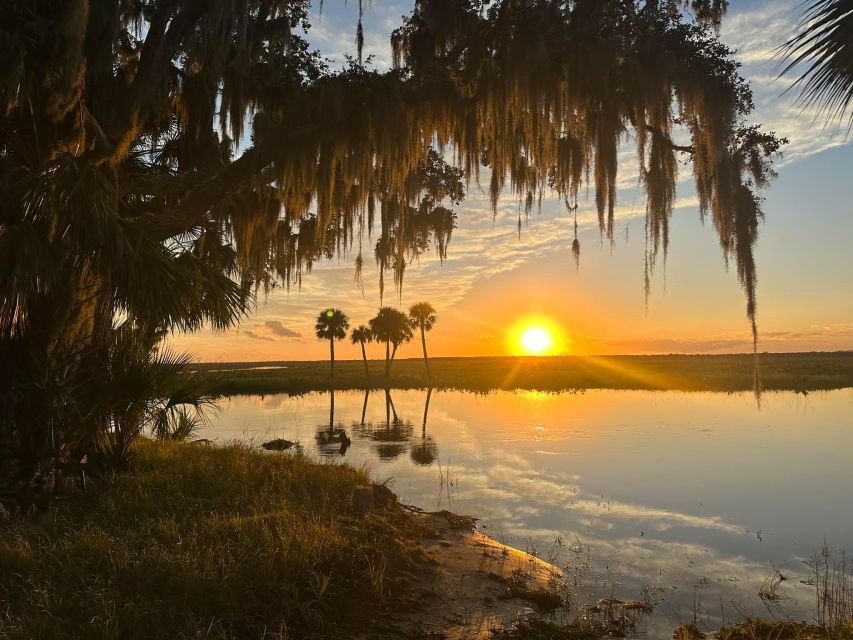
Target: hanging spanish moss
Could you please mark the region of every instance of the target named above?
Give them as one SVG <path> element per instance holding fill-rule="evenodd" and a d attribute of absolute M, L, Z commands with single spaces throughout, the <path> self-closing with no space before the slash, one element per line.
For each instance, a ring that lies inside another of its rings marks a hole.
<path fill-rule="evenodd" d="M 773 177 L 771 160 L 784 141 L 747 123 L 753 98 L 728 50 L 714 34 L 728 3 L 718 0 L 501 0 L 421 0 L 391 39 L 395 69 L 381 74 L 363 65 L 363 1 L 359 2 L 356 42 L 358 61 L 334 74 L 302 36 L 310 5 L 304 0 L 194 0 L 97 3 L 37 1 L 11 4 L 0 16 L 0 57 L 7 61 L 0 80 L 0 289 L 0 347 L 41 367 L 73 343 L 89 354 L 108 347 L 109 329 L 120 319 L 168 329 L 194 330 L 208 322 L 219 328 L 234 324 L 251 306 L 254 292 L 298 283 L 317 261 L 348 254 L 357 240 L 356 277 L 361 278 L 364 236 L 373 241 L 381 288 L 389 271 L 399 292 L 406 267 L 431 247 L 443 258 L 456 219 L 451 208 L 486 166 L 493 212 L 503 192 L 516 197 L 527 216 L 546 191 L 575 202 L 582 186 L 592 190 L 602 236 L 613 241 L 620 145 L 634 144 L 646 203 L 646 284 L 659 254 L 666 256 L 679 159 L 690 160 L 702 217 L 711 218 L 725 257 L 734 262 L 756 339 L 756 268 L 753 253 L 762 212 L 755 191 Z M 571 249 L 578 260 L 577 235 Z"/>

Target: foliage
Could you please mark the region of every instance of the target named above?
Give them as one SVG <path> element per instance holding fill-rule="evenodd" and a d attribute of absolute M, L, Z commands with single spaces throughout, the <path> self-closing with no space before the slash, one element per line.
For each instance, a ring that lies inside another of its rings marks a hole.
<path fill-rule="evenodd" d="M 323 340 L 329 340 L 330 352 L 330 377 L 334 378 L 335 363 L 334 344 L 335 340 L 343 340 L 346 336 L 349 325 L 349 321 L 348 317 L 341 309 L 329 308 L 322 311 L 318 316 L 315 326 L 315 333 L 317 338 Z"/>
<path fill-rule="evenodd" d="M 411 306 L 409 310 L 409 316 L 412 326 L 420 330 L 424 362 L 427 370 L 428 378 L 431 378 L 431 373 L 427 351 L 425 333 L 433 328 L 437 320 L 437 315 L 435 309 L 427 302 L 419 302 Z"/>
<path fill-rule="evenodd" d="M 315 324 L 315 333 L 317 338 L 323 340 L 341 340 L 346 337 L 346 333 L 349 327 L 349 321 L 348 317 L 342 310 L 334 308 L 329 308 L 324 310 L 319 314 Z"/>
<path fill-rule="evenodd" d="M 115 331 L 110 358 L 110 369 L 99 411 L 108 421 L 107 427 L 90 435 L 90 445 L 103 454 L 111 469 L 124 468 L 127 464 L 132 444 L 146 429 L 152 436 L 162 439 L 187 439 L 203 421 L 205 410 L 213 405 L 210 382 L 193 375 L 189 369 L 191 358 L 186 354 L 179 354 L 156 346 L 160 336 L 150 330 L 125 323 Z"/>
<path fill-rule="evenodd" d="M 433 328 L 437 321 L 437 315 L 435 310 L 429 302 L 419 302 L 411 306 L 409 310 L 409 318 L 413 324 L 424 331 L 429 331 Z"/>
<path fill-rule="evenodd" d="M 257 292 L 298 282 L 315 261 L 359 248 L 354 262 L 360 279 L 364 236 L 379 228 L 374 251 L 383 284 L 388 269 L 400 288 L 406 265 L 432 246 L 443 259 L 456 219 L 451 207 L 462 200 L 466 185 L 487 168 L 493 211 L 505 186 L 525 202 L 526 213 L 548 188 L 574 203 L 585 181 L 593 188 L 602 233 L 613 238 L 618 146 L 633 136 L 647 201 L 647 274 L 667 248 L 679 157 L 691 159 L 702 214 L 711 216 L 725 255 L 735 260 L 753 327 L 756 313 L 754 246 L 762 213 L 754 190 L 772 177 L 771 161 L 783 141 L 748 124 L 753 98 L 731 54 L 712 31 L 726 10 L 724 0 L 580 0 L 558 3 L 542 0 L 420 0 L 392 38 L 396 69 L 382 73 L 369 69 L 360 60 L 333 74 L 306 42 L 308 0 L 160 0 L 57 3 L 39 0 L 11 3 L 0 15 L 0 113 L 0 354 L 19 374 L 0 377 L 0 402 L 10 406 L 28 469 L 39 465 L 51 447 L 49 423 L 103 430 L 107 416 L 90 413 L 106 373 L 113 328 L 125 320 L 161 331 L 229 327 L 251 308 Z M 75 400 L 39 406 L 38 381 L 47 378 Z"/>
<path fill-rule="evenodd" d="M 409 341 L 413 338 L 412 326 L 407 315 L 401 311 L 392 307 L 385 306 L 380 308 L 376 316 L 369 321 L 370 330 L 377 342 L 384 342 L 386 346 L 386 378 L 390 375 L 391 364 L 399 346 Z"/>
<path fill-rule="evenodd" d="M 853 7 L 845 0 L 811 0 L 805 4 L 803 17 L 795 35 L 789 39 L 781 50 L 783 57 L 783 75 L 796 71 L 800 74 L 792 87 L 800 89 L 800 101 L 805 106 L 817 106 L 827 120 L 836 119 L 840 121 L 847 117 L 848 125 L 853 124 L 853 112 L 849 108 L 853 93 Z"/>
<path fill-rule="evenodd" d="M 369 327 L 364 325 L 360 325 L 353 329 L 350 336 L 352 344 L 362 344 L 373 341 L 373 334 Z"/>

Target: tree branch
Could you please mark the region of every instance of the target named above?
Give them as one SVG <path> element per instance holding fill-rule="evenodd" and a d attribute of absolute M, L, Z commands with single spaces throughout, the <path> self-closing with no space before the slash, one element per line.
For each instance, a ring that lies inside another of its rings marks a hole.
<path fill-rule="evenodd" d="M 677 145 L 666 135 L 658 128 L 657 128 L 647 124 L 643 127 L 669 146 L 673 150 L 685 153 L 693 154 L 695 150 L 693 146 L 687 146 Z"/>
<path fill-rule="evenodd" d="M 146 231 L 161 241 L 191 230 L 201 222 L 211 208 L 240 187 L 259 171 L 266 163 L 257 147 L 252 147 L 237 159 L 222 170 L 192 189 L 180 203 L 154 216 L 150 216 L 145 224 Z"/>

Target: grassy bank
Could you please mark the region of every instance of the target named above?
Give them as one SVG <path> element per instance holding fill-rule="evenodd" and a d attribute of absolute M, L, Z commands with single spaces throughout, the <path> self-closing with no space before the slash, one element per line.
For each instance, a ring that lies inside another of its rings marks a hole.
<path fill-rule="evenodd" d="M 94 484 L 86 495 L 65 500 L 53 511 L 0 523 L 0 637 L 5 639 L 44 638 L 272 638 L 358 636 L 351 629 L 364 629 L 366 617 L 386 603 L 393 589 L 392 574 L 420 559 L 417 524 L 385 487 L 374 489 L 365 473 L 340 465 L 319 465 L 297 456 L 265 455 L 240 448 L 212 448 L 195 445 L 144 441 L 137 444 L 130 472 Z"/>
<path fill-rule="evenodd" d="M 573 389 L 666 389 L 692 391 L 746 391 L 754 388 L 754 357 L 749 354 L 737 355 L 694 355 L 585 357 L 581 356 L 537 358 L 511 357 L 476 358 L 432 358 L 432 387 L 481 392 L 519 389 L 553 391 Z M 329 388 L 329 364 L 324 361 L 284 362 L 206 364 L 196 365 L 200 374 L 214 377 L 218 393 L 225 395 L 247 393 L 302 393 Z M 763 354 L 760 359 L 761 380 L 764 390 L 810 391 L 853 387 L 853 352 L 831 353 Z M 361 361 L 341 361 L 336 363 L 336 389 L 378 388 L 386 384 L 381 361 L 370 361 L 371 377 L 366 378 Z M 421 359 L 395 361 L 388 384 L 394 388 L 424 388 L 429 384 Z"/>
<path fill-rule="evenodd" d="M 497 604 L 514 595 L 546 611 L 559 605 L 570 613 L 570 601 L 527 588 L 516 594 L 516 579 L 502 578 L 495 571 L 533 573 L 536 559 L 505 548 L 489 556 L 489 544 L 469 542 L 467 548 L 435 534 L 429 519 L 437 515 L 452 529 L 470 527 L 470 520 L 444 513 L 424 518 L 403 509 L 389 488 L 372 484 L 364 473 L 342 465 L 314 463 L 300 456 L 265 454 L 240 447 L 217 448 L 183 443 L 138 441 L 129 472 L 93 482 L 88 493 L 62 499 L 52 511 L 0 519 L 0 639 L 124 639 L 413 638 L 438 640 L 447 637 L 441 630 L 423 631 L 422 621 L 432 619 L 439 629 L 458 627 L 461 614 L 478 621 L 480 609 L 494 617 Z M 809 624 L 749 620 L 704 636 L 691 626 L 678 629 L 673 637 L 683 640 L 805 640 L 853 638 L 850 616 L 853 606 L 846 564 L 840 569 L 827 559 L 815 582 L 823 585 L 822 618 L 840 620 L 830 628 Z M 594 608 L 577 608 L 568 627 L 529 617 L 491 633 L 494 640 L 575 640 L 620 636 L 632 632 L 635 615 L 651 613 L 651 603 L 610 600 Z M 432 554 L 447 549 L 447 557 L 435 565 Z M 462 600 L 461 609 L 441 616 Z M 408 619 L 415 626 L 400 627 Z"/>

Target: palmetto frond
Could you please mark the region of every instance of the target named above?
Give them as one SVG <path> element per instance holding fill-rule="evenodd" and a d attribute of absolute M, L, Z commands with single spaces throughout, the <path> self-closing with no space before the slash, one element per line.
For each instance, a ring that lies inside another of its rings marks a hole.
<path fill-rule="evenodd" d="M 370 329 L 376 340 L 383 342 L 389 342 L 395 345 L 404 343 L 412 339 L 413 333 L 410 321 L 407 315 L 401 311 L 392 307 L 381 307 L 376 316 L 369 321 Z"/>
<path fill-rule="evenodd" d="M 342 310 L 335 308 L 329 308 L 324 310 L 319 314 L 315 324 L 315 334 L 318 339 L 331 340 L 341 340 L 345 338 L 349 327 L 349 321 L 348 317 Z"/>
<path fill-rule="evenodd" d="M 429 302 L 420 302 L 411 306 L 409 310 L 409 316 L 412 322 L 417 326 L 423 328 L 424 331 L 430 331 L 434 326 L 437 321 L 437 315 L 435 310 Z"/>
<path fill-rule="evenodd" d="M 372 342 L 374 338 L 373 334 L 369 327 L 364 325 L 360 325 L 351 331 L 350 337 L 352 344 L 356 344 Z"/>
<path fill-rule="evenodd" d="M 850 108 L 853 97 L 853 2 L 849 0 L 813 0 L 807 5 L 797 32 L 782 48 L 784 67 L 781 74 L 795 72 L 800 75 L 792 87 L 800 90 L 799 100 L 805 106 L 819 107 L 819 113 L 829 119 L 848 119 L 848 126 L 853 124 L 853 113 Z"/>

